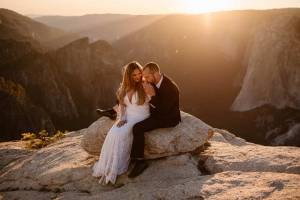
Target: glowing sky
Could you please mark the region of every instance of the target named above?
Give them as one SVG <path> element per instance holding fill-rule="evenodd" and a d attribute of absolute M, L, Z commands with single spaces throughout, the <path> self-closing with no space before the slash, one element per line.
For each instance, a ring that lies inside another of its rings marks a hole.
<path fill-rule="evenodd" d="M 17 12 L 21 14 L 50 15 L 79 15 L 99 13 L 100 14 L 106 13 L 135 14 L 159 14 L 182 13 L 188 13 L 192 14 L 215 11 L 226 10 L 255 9 L 288 8 L 286 7 L 300 7 L 300 0 L 146 0 L 72 0 L 0 0 L 0 7 L 9 9 Z"/>

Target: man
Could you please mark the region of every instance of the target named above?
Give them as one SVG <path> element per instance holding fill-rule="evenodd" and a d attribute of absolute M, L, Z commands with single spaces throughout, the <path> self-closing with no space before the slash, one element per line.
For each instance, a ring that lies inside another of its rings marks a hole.
<path fill-rule="evenodd" d="M 181 120 L 179 105 L 179 91 L 178 87 L 170 78 L 165 75 L 160 73 L 160 68 L 156 63 L 150 62 L 144 66 L 143 71 L 143 76 L 146 82 L 143 86 L 146 93 L 151 99 L 149 102 L 150 106 L 150 117 L 134 125 L 132 131 L 134 136 L 131 153 L 131 158 L 137 160 L 136 165 L 128 176 L 129 177 L 135 177 L 142 173 L 148 166 L 146 161 L 144 158 L 144 145 L 145 141 L 144 137 L 144 133 L 150 131 L 160 128 L 175 127 Z"/>
<path fill-rule="evenodd" d="M 179 91 L 178 87 L 170 78 L 165 75 L 160 73 L 160 69 L 158 65 L 154 62 L 150 62 L 144 66 L 143 71 L 143 76 L 146 82 L 143 85 L 145 92 L 149 96 L 151 100 L 149 101 L 150 107 L 150 117 L 134 125 L 132 131 L 134 136 L 131 153 L 131 158 L 137 160 L 135 165 L 128 177 L 132 178 L 137 176 L 141 174 L 148 166 L 146 161 L 144 158 L 144 146 L 145 142 L 144 133 L 150 131 L 160 128 L 175 127 L 181 120 L 179 105 Z M 115 118 L 117 107 L 107 110 L 96 110 L 100 115 L 109 117 L 114 120 Z"/>

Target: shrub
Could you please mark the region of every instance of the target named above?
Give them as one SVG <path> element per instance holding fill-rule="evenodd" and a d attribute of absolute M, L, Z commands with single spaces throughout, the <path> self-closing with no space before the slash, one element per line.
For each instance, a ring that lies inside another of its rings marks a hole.
<path fill-rule="evenodd" d="M 48 136 L 48 132 L 45 130 L 41 130 L 43 131 L 39 132 L 39 138 L 37 138 L 37 135 L 33 133 L 24 133 L 22 134 L 23 138 L 20 139 L 23 141 L 29 141 L 27 142 L 26 143 L 25 148 L 31 150 L 35 149 L 39 149 L 47 146 L 48 145 L 61 139 L 64 137 L 64 133 L 58 130 L 58 131 L 54 136 L 50 137 Z M 65 133 L 67 132 L 66 130 Z"/>

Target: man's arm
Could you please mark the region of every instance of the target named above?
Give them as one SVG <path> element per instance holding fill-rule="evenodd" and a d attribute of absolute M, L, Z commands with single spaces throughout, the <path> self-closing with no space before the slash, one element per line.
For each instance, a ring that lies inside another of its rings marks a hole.
<path fill-rule="evenodd" d="M 179 101 L 179 91 L 174 88 L 171 88 L 171 89 L 164 92 L 160 98 L 159 99 L 156 95 L 151 97 L 151 100 L 148 102 L 150 103 L 156 108 L 158 112 L 163 114 L 167 114 L 176 107 Z"/>

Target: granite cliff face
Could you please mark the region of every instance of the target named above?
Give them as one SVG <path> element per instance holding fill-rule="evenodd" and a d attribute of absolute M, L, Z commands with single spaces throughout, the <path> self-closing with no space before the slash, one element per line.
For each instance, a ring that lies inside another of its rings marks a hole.
<path fill-rule="evenodd" d="M 112 106 L 115 99 L 115 92 L 121 79 L 121 69 L 123 63 L 118 54 L 106 41 L 100 41 L 90 44 L 88 38 L 83 38 L 72 43 L 56 51 L 43 54 L 36 49 L 29 43 L 12 40 L 1 40 L 1 49 L 4 53 L 2 54 L 0 75 L 6 81 L 10 80 L 15 84 L 23 88 L 28 100 L 25 107 L 21 104 L 17 107 L 21 107 L 24 112 L 20 112 L 16 109 L 15 104 L 3 104 L 1 125 L 7 128 L 1 130 L 1 140 L 19 139 L 22 132 L 38 132 L 45 129 L 52 134 L 57 130 L 73 130 L 87 126 L 96 116 L 94 113 L 95 108 L 101 106 L 108 107 Z M 29 120 L 31 122 L 26 126 L 14 126 L 6 124 L 7 121 L 13 121 L 18 118 L 25 122 Z M 14 97 L 7 91 L 4 97 L 10 99 Z M 27 107 L 37 108 L 29 113 Z M 43 110 L 36 114 L 37 110 Z M 10 133 L 13 136 L 7 137 Z"/>
<path fill-rule="evenodd" d="M 19 83 L 15 83 L 10 80 L 5 80 L 2 76 L 0 79 L 0 97 L 1 101 L 0 103 L 1 117 L 0 121 L 1 127 L 1 141 L 6 140 L 13 140 L 19 138 L 21 131 L 26 132 L 30 131 L 39 132 L 43 128 L 47 130 L 52 133 L 55 132 L 55 128 L 50 118 L 49 114 L 45 112 L 43 108 L 37 105 L 34 105 L 28 96 L 25 90 Z"/>
<path fill-rule="evenodd" d="M 260 129 L 264 126 L 264 130 L 259 130 L 261 137 L 272 145 L 285 145 L 300 146 L 296 131 L 295 125 L 300 122 L 300 106 L 299 108 L 300 96 L 300 71 L 299 67 L 300 61 L 300 18 L 290 15 L 283 15 L 277 17 L 273 20 L 262 22 L 252 27 L 243 64 L 244 66 L 235 80 L 235 84 L 239 84 L 242 87 L 230 109 L 234 111 L 243 112 L 253 110 L 258 114 L 254 117 L 255 125 Z M 266 108 L 266 105 L 270 105 L 276 109 Z"/>
<path fill-rule="evenodd" d="M 210 146 L 202 146 L 202 151 L 183 152 L 179 154 L 157 159 L 148 160 L 149 167 L 139 176 L 133 179 L 127 177 L 128 172 L 118 176 L 116 184 L 103 186 L 98 184 L 99 179 L 92 177 L 92 167 L 98 157 L 90 155 L 80 147 L 80 143 L 85 134 L 87 129 L 68 133 L 65 138 L 42 149 L 35 151 L 27 151 L 23 149 L 25 142 L 10 142 L 0 143 L 0 198 L 15 199 L 21 198 L 26 199 L 120 199 L 170 199 L 266 199 L 300 199 L 299 189 L 300 177 L 299 147 L 268 147 L 249 143 L 224 130 L 214 129 L 214 135 L 210 140 Z M 157 129 L 158 137 L 164 137 L 165 144 L 168 144 L 168 134 L 164 134 L 165 129 Z M 199 121 L 193 125 L 203 126 L 203 122 Z M 198 138 L 206 137 L 199 131 Z M 152 144 L 154 149 L 158 145 Z M 132 163 L 128 171 L 132 170 Z"/>
<path fill-rule="evenodd" d="M 118 52 L 114 49 L 105 41 L 100 40 L 89 45 L 89 38 L 84 38 L 66 46 L 66 47 L 60 49 L 53 53 L 49 53 L 51 62 L 56 66 L 61 77 L 70 90 L 70 94 L 76 99 L 77 108 L 77 112 L 86 117 L 94 113 L 94 108 L 100 107 L 108 107 L 113 106 L 116 98 L 115 93 L 120 83 L 122 75 L 121 74 L 121 69 L 123 66 L 123 62 L 120 58 Z"/>
<path fill-rule="evenodd" d="M 242 83 L 242 89 L 232 105 L 231 109 L 235 111 L 246 111 L 268 104 L 280 109 L 288 107 L 300 110 L 300 68 L 298 67 L 300 64 L 300 19 L 294 16 L 280 16 L 269 22 L 260 23 L 252 28 L 249 42 L 248 43 L 245 61 L 247 66 L 247 70 Z"/>

